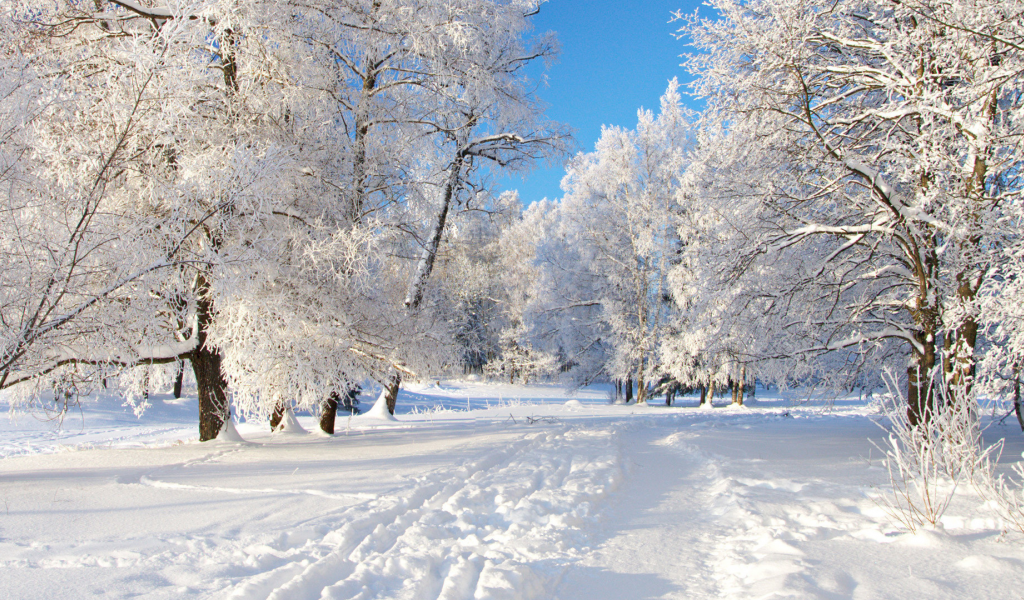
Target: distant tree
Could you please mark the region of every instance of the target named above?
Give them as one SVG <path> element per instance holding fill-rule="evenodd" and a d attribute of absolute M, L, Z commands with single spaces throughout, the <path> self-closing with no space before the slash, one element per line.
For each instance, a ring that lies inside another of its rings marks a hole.
<path fill-rule="evenodd" d="M 562 354 L 574 365 L 571 369 L 579 381 L 591 381 L 600 374 L 629 382 L 637 382 L 637 402 L 646 402 L 647 388 L 661 372 L 657 352 L 672 308 L 667 276 L 680 247 L 676 227 L 675 199 L 690 143 L 690 116 L 682 106 L 677 81 L 672 81 L 661 101 L 661 112 L 640 111 L 636 130 L 605 128 L 594 152 L 579 155 L 570 163 L 563 184 L 566 194 L 559 204 L 548 209 L 558 226 L 551 239 L 540 239 L 537 255 L 543 275 L 534 297 L 532 342 L 553 354 Z"/>

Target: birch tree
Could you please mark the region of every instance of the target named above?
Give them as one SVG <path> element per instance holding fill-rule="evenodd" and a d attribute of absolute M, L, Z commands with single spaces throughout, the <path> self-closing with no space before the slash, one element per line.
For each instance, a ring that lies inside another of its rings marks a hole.
<path fill-rule="evenodd" d="M 417 241 L 419 256 L 403 302 L 411 319 L 420 312 L 450 213 L 474 184 L 474 178 L 485 165 L 498 170 L 526 170 L 533 162 L 563 152 L 568 135 L 562 126 L 545 120 L 531 83 L 522 76 L 523 69 L 531 62 L 551 56 L 554 51 L 553 39 L 542 37 L 529 44 L 525 37 L 530 28 L 529 17 L 536 13 L 540 4 L 535 0 L 517 0 L 505 2 L 471 1 L 441 46 L 452 50 L 436 58 L 444 65 L 441 71 L 448 76 L 436 79 L 426 127 L 437 132 L 434 174 L 425 180 L 424 196 L 433 204 L 426 225 Z M 393 368 L 382 396 L 393 413 L 401 378 L 401 369 Z"/>

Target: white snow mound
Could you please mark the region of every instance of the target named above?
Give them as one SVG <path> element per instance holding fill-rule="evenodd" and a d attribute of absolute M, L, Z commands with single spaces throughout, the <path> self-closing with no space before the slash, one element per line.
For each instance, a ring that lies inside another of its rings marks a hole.
<path fill-rule="evenodd" d="M 245 441 L 238 432 L 233 420 L 229 417 L 224 424 L 216 439 L 218 441 L 222 442 L 237 443 Z"/>
<path fill-rule="evenodd" d="M 295 434 L 307 434 L 308 432 L 298 422 L 293 411 L 289 406 L 285 411 L 281 421 L 274 433 Z"/>
<path fill-rule="evenodd" d="M 398 421 L 389 411 L 387 407 L 386 395 L 387 390 L 383 389 L 378 398 L 371 409 L 361 416 L 367 419 L 389 421 Z"/>

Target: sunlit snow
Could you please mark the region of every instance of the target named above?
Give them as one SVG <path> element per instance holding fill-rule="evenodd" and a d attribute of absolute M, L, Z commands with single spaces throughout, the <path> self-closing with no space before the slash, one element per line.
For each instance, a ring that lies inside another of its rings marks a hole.
<path fill-rule="evenodd" d="M 238 422 L 236 439 L 196 442 L 196 401 L 154 394 L 151 408 L 139 420 L 114 397 L 85 399 L 59 426 L 25 415 L 4 423 L 0 458 L 0 561 L 6 598 L 439 598 L 443 599 L 850 598 L 1011 598 L 1024 565 L 1021 534 L 1002 531 L 999 521 L 965 490 L 943 519 L 944 529 L 910 534 L 895 528 L 874 498 L 885 490 L 888 475 L 872 442 L 882 438 L 871 399 L 850 398 L 831 404 L 761 389 L 749 406 L 696 410 L 697 399 L 684 396 L 675 407 L 610 404 L 606 386 L 570 392 L 555 386 L 517 386 L 445 381 L 411 385 L 400 394 L 396 420 L 340 415 L 335 437 L 295 432 L 318 430 L 314 416 L 299 414 L 288 435 L 271 434 L 266 423 Z M 1006 458 L 1021 456 L 1024 438 L 998 422 L 988 434 L 1007 437 Z"/>

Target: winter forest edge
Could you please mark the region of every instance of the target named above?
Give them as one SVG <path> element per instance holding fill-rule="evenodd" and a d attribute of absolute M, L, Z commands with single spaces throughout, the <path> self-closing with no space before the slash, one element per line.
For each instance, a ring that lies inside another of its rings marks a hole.
<path fill-rule="evenodd" d="M 471 375 L 507 383 L 611 384 L 615 403 L 630 404 L 695 392 L 704 406 L 727 394 L 738 407 L 758 384 L 830 395 L 876 394 L 885 423 L 890 517 L 908 530 L 937 526 L 947 505 L 935 490 L 968 486 L 997 512 L 1006 529 L 1024 531 L 1024 463 L 999 468 L 1000 445 L 983 440 L 981 397 L 1011 408 L 1024 431 L 1019 385 L 1024 357 L 1024 158 L 1024 8 L 1016 1 L 711 0 L 711 18 L 675 15 L 689 86 L 670 80 L 657 110 L 640 110 L 633 128 L 607 126 L 593 150 L 577 153 L 568 126 L 548 120 L 526 67 L 557 57 L 557 38 L 530 25 L 545 0 L 179 0 L 7 0 L 0 9 L 0 389 L 13 412 L 62 416 L 82 397 L 114 388 L 143 416 L 151 390 L 196 384 L 200 441 L 215 440 L 234 416 L 277 426 L 293 412 L 311 413 L 329 435 L 364 387 L 381 390 L 375 410 L 393 415 L 404 383 Z M 564 197 L 522 205 L 517 193 L 494 190 L 494 177 L 565 160 Z M 699 113 L 686 107 L 687 92 L 703 103 Z"/>

